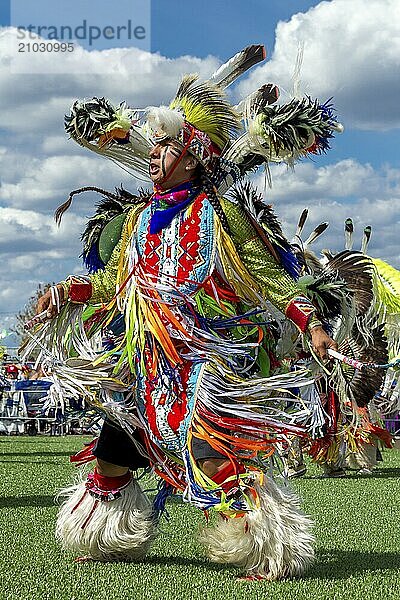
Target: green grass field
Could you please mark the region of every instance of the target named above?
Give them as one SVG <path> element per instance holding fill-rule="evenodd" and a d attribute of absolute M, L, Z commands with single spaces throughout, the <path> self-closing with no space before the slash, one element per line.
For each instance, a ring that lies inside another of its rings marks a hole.
<path fill-rule="evenodd" d="M 312 466 L 309 475 L 293 484 L 303 498 L 305 510 L 316 520 L 317 556 L 315 564 L 302 579 L 282 582 L 238 582 L 236 569 L 212 564 L 205 560 L 195 534 L 205 521 L 200 511 L 174 500 L 169 503 L 170 522 L 162 521 L 161 532 L 145 562 L 138 564 L 74 563 L 72 556 L 61 551 L 55 542 L 53 533 L 57 507 L 54 500 L 55 491 L 71 481 L 75 468 L 68 463 L 68 456 L 82 447 L 83 438 L 70 436 L 63 438 L 35 437 L 0 438 L 0 535 L 1 549 L 0 600 L 56 600 L 109 600 L 150 599 L 154 600 L 191 599 L 266 599 L 270 600 L 337 599 L 375 599 L 396 600 L 400 598 L 400 478 L 400 450 L 385 452 L 383 466 L 372 476 L 352 476 L 339 480 L 322 480 L 311 477 L 318 471 Z"/>

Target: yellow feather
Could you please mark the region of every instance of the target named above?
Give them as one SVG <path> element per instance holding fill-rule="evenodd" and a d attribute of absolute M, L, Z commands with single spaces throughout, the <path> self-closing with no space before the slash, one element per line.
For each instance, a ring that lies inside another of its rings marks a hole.
<path fill-rule="evenodd" d="M 175 98 L 170 104 L 170 108 L 179 110 L 184 114 L 185 120 L 198 129 L 206 133 L 215 144 L 222 149 L 229 140 L 231 135 L 241 129 L 240 115 L 236 112 L 227 100 L 222 89 L 208 82 L 193 85 L 198 76 L 190 75 L 184 77 Z"/>
<path fill-rule="evenodd" d="M 377 270 L 377 276 L 375 279 L 375 289 L 380 301 L 385 305 L 386 310 L 390 313 L 400 313 L 400 272 L 389 264 L 380 259 L 373 258 L 373 262 Z"/>

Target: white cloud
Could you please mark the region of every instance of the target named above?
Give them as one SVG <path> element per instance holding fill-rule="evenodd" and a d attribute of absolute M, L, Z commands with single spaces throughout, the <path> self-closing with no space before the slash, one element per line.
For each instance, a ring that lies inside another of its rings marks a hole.
<path fill-rule="evenodd" d="M 13 254 L 17 256 L 22 256 L 30 252 L 40 252 L 43 258 L 50 259 L 59 258 L 57 251 L 61 248 L 64 252 L 69 247 L 78 243 L 85 219 L 72 212 L 65 214 L 61 227 L 58 228 L 51 214 L 45 214 L 34 211 L 0 207 L 0 250 L 2 254 Z M 68 251 L 67 257 L 71 256 Z"/>
<path fill-rule="evenodd" d="M 3 28 L 0 32 L 0 88 L 2 92 L 0 98 L 0 127 L 19 132 L 30 131 L 63 134 L 63 115 L 67 113 L 73 100 L 86 97 L 104 96 L 115 102 L 126 100 L 130 106 L 144 107 L 150 104 L 168 102 L 173 96 L 183 73 L 198 73 L 202 77 L 208 77 L 219 65 L 219 61 L 214 57 L 210 56 L 203 59 L 187 56 L 171 59 L 134 48 L 117 48 L 100 51 L 88 51 L 78 46 L 73 53 L 57 54 L 56 58 L 52 52 L 40 53 L 39 57 L 33 53 L 25 53 L 17 57 L 17 53 L 10 51 L 10 43 L 15 37 L 15 28 Z M 27 62 L 24 75 L 16 73 L 14 62 L 22 58 Z M 35 73 L 34 64 L 39 58 L 41 62 L 41 75 Z M 52 66 L 57 59 L 58 73 L 54 73 Z"/>
<path fill-rule="evenodd" d="M 292 76 L 299 43 L 304 45 L 304 59 L 301 71 L 302 91 L 322 100 L 333 97 L 341 118 L 347 126 L 362 129 L 385 130 L 400 126 L 400 113 L 398 109 L 398 100 L 400 93 L 400 0 L 333 0 L 320 3 L 305 13 L 297 13 L 287 22 L 279 22 L 276 29 L 276 44 L 271 60 L 254 70 L 248 78 L 239 85 L 241 94 L 246 95 L 269 80 L 290 90 L 292 86 Z"/>
<path fill-rule="evenodd" d="M 111 162 L 95 156 L 86 155 L 81 157 L 78 152 L 78 156 L 66 156 L 62 155 L 43 158 L 27 158 L 25 168 L 21 170 L 15 170 L 12 174 L 12 178 L 5 174 L 0 190 L 2 200 L 17 208 L 32 208 L 52 210 L 67 199 L 69 191 L 83 185 L 96 185 L 100 187 L 108 187 L 120 181 L 130 182 L 131 186 L 135 180 L 116 167 Z"/>
<path fill-rule="evenodd" d="M 272 204 L 282 223 L 285 233 L 289 238 L 294 235 L 298 219 L 304 207 L 309 207 L 309 218 L 302 238 L 306 239 L 308 235 L 316 225 L 323 221 L 328 221 L 330 226 L 317 243 L 316 249 L 327 248 L 335 252 L 343 249 L 343 231 L 345 218 L 352 217 L 355 227 L 355 247 L 359 248 L 364 227 L 371 224 L 373 231 L 369 248 L 371 255 L 381 257 L 397 268 L 400 268 L 400 247 L 398 241 L 398 234 L 400 223 L 400 169 L 386 168 L 376 170 L 370 165 L 364 165 L 350 159 L 329 165 L 318 167 L 311 163 L 304 163 L 297 166 L 294 172 L 281 166 L 272 167 L 273 188 L 266 191 L 266 201 Z M 259 175 L 254 179 L 259 189 L 264 189 L 264 178 Z"/>
<path fill-rule="evenodd" d="M 370 197 L 376 197 L 382 194 L 386 195 L 399 192 L 399 184 L 400 170 L 385 167 L 377 171 L 369 164 L 362 164 L 355 160 L 350 158 L 320 167 L 310 161 L 305 161 L 297 165 L 294 171 L 283 165 L 271 166 L 273 186 L 268 195 L 273 202 L 290 197 L 296 198 L 306 201 L 317 200 L 322 197 L 347 199 L 366 194 Z"/>
<path fill-rule="evenodd" d="M 57 135 L 50 135 L 42 140 L 40 149 L 43 154 L 52 156 L 61 154 L 65 156 L 66 153 L 71 154 L 78 154 L 79 150 L 82 155 L 87 156 L 87 151 L 83 148 L 81 148 L 70 142 L 67 138 L 65 134 L 61 134 Z"/>
<path fill-rule="evenodd" d="M 22 233 L 25 232 L 29 235 L 33 235 L 45 233 L 46 237 L 51 230 L 50 219 L 33 211 L 25 211 L 9 208 L 0 208 L 0 226 L 1 240 L 3 244 L 11 242 L 15 237 L 16 232 L 18 231 Z"/>

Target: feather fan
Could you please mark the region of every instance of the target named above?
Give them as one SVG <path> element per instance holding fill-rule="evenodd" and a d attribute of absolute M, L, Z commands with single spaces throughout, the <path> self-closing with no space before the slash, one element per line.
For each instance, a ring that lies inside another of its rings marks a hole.
<path fill-rule="evenodd" d="M 333 384 L 337 391 L 356 403 L 357 407 L 365 407 L 372 400 L 382 384 L 384 376 L 384 370 L 369 368 L 361 371 L 342 363 L 336 363 L 333 376 Z M 352 336 L 343 341 L 338 350 L 347 356 L 365 362 L 371 362 L 379 364 L 383 364 L 387 362 L 387 345 L 383 330 L 383 326 L 377 326 L 371 330 L 371 341 L 367 346 L 362 335 L 355 325 L 352 332 Z"/>

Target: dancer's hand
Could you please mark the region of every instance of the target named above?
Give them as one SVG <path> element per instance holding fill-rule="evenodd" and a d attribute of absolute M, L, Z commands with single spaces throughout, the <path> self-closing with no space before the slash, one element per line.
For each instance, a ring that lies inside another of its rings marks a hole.
<path fill-rule="evenodd" d="M 327 360 L 328 358 L 327 352 L 328 348 L 338 350 L 338 346 L 336 342 L 331 338 L 328 335 L 321 326 L 317 326 L 312 328 L 310 332 L 311 336 L 312 347 L 318 356 L 323 360 Z"/>
<path fill-rule="evenodd" d="M 58 284 L 51 287 L 44 295 L 39 298 L 36 308 L 36 315 L 31 319 L 25 323 L 25 328 L 29 329 L 38 323 L 54 318 L 59 312 L 60 308 L 65 302 L 65 297 L 64 299 L 65 291 L 62 284 Z"/>

